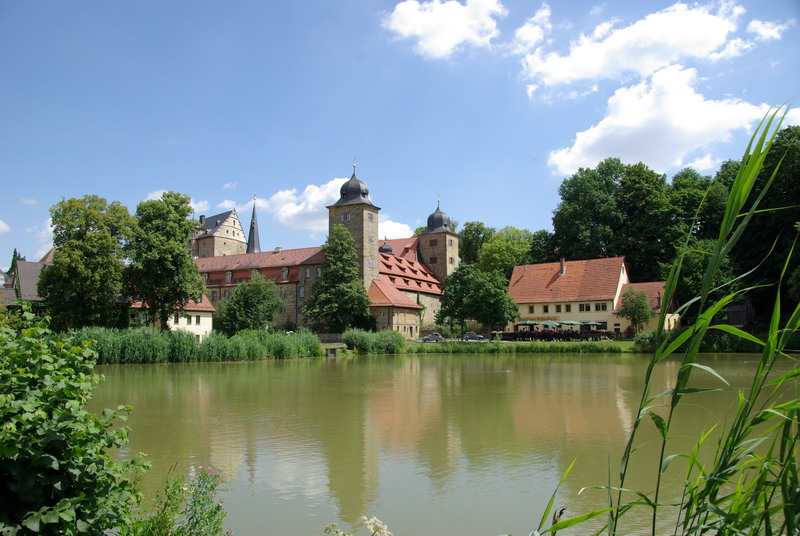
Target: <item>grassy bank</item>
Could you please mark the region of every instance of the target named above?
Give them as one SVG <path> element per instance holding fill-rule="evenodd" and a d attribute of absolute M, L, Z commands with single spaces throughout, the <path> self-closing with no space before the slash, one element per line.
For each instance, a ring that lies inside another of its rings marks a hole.
<path fill-rule="evenodd" d="M 318 337 L 309 331 L 301 330 L 290 335 L 253 330 L 241 332 L 231 337 L 214 333 L 198 342 L 194 335 L 181 331 L 161 331 L 148 328 L 125 329 L 103 328 L 85 328 L 75 332 L 71 337 L 72 345 L 84 340 L 95 341 L 94 349 L 98 352 L 98 364 L 171 363 L 222 361 L 244 361 L 271 358 L 277 359 L 322 356 L 322 347 Z"/>

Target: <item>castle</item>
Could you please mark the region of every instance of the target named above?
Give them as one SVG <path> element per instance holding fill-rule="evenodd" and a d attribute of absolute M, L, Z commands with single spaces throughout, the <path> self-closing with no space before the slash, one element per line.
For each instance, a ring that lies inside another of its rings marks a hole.
<path fill-rule="evenodd" d="M 433 324 L 440 305 L 442 281 L 459 266 L 458 235 L 452 230 L 450 218 L 438 207 L 428 218 L 426 230 L 417 237 L 379 241 L 378 207 L 370 200 L 368 186 L 357 178 L 354 167 L 353 176 L 341 186 L 339 199 L 328 207 L 329 230 L 335 223 L 345 226 L 353 237 L 359 262 L 359 270 L 371 302 L 371 313 L 376 319 L 377 328 L 394 330 L 409 338 L 418 338 L 421 326 Z M 208 217 L 200 216 L 200 225 L 190 241 L 190 249 L 208 290 L 209 297 L 213 305 L 228 297 L 237 284 L 250 278 L 254 270 L 275 281 L 285 306 L 280 310 L 277 325 L 286 327 L 311 325 L 301 314 L 301 307 L 312 291 L 313 285 L 322 274 L 323 248 L 276 249 L 261 253 L 254 204 L 250 230 L 247 239 L 235 210 Z"/>

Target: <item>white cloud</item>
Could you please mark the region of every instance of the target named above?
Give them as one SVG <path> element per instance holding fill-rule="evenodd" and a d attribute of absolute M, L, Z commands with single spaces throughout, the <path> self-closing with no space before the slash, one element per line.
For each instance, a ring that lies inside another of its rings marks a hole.
<path fill-rule="evenodd" d="M 756 35 L 756 38 L 763 41 L 770 40 L 780 40 L 784 31 L 791 25 L 793 24 L 793 20 L 786 24 L 780 24 L 775 22 L 765 21 L 754 19 L 747 25 L 747 31 Z"/>
<path fill-rule="evenodd" d="M 53 232 L 52 219 L 48 218 L 40 224 L 25 229 L 27 233 L 34 234 L 36 241 L 37 249 L 32 258 L 37 261 L 50 251 L 53 246 Z"/>
<path fill-rule="evenodd" d="M 210 203 L 206 200 L 196 200 L 192 197 L 190 200 L 190 205 L 195 213 L 202 213 L 206 212 L 210 207 Z"/>
<path fill-rule="evenodd" d="M 383 26 L 396 34 L 401 38 L 417 39 L 416 51 L 423 56 L 431 58 L 446 58 L 465 45 L 482 46 L 489 46 L 492 39 L 499 34 L 495 18 L 506 15 L 506 10 L 499 0 L 466 0 L 466 5 L 454 0 L 434 0 L 428 1 L 406 0 L 396 5 L 393 11 L 383 19 Z"/>
<path fill-rule="evenodd" d="M 161 199 L 162 195 L 168 190 L 158 190 L 150 192 L 146 195 L 145 200 L 157 200 Z"/>
<path fill-rule="evenodd" d="M 379 236 L 380 240 L 386 239 L 403 238 L 407 238 L 412 236 L 414 231 L 409 225 L 393 221 L 394 220 L 386 219 L 379 219 Z"/>
<path fill-rule="evenodd" d="M 714 143 L 728 141 L 735 129 L 747 129 L 763 117 L 769 107 L 765 104 L 755 105 L 735 99 L 709 100 L 695 90 L 697 75 L 695 70 L 676 65 L 659 70 L 647 81 L 617 90 L 608 101 L 606 115 L 600 122 L 577 134 L 572 146 L 550 152 L 548 162 L 560 176 L 572 174 L 580 167 L 593 167 L 604 158 L 612 156 L 621 158 L 625 162 L 644 162 L 659 173 L 683 165 L 687 156 Z"/>
<path fill-rule="evenodd" d="M 0 221 L 0 234 L 7 233 L 11 232 L 11 227 L 7 224 L 1 220 Z"/>
<path fill-rule="evenodd" d="M 712 13 L 707 6 L 694 5 L 690 7 L 682 3 L 677 3 L 665 9 L 651 14 L 628 26 L 611 30 L 610 21 L 599 24 L 592 37 L 583 35 L 571 45 L 568 55 L 562 56 L 557 53 L 546 53 L 542 46 L 527 55 L 523 61 L 524 74 L 530 79 L 539 81 L 548 86 L 568 83 L 583 79 L 616 78 L 623 74 L 632 72 L 647 76 L 683 58 L 698 58 L 717 59 L 743 53 L 746 49 L 742 42 L 730 45 L 730 34 L 737 29 L 736 20 L 743 11 L 732 4 L 727 4 L 716 13 Z"/>
<path fill-rule="evenodd" d="M 36 205 L 38 204 L 38 200 L 31 198 L 22 198 L 21 201 L 23 204 L 30 205 Z"/>
<path fill-rule="evenodd" d="M 685 164 L 685 167 L 690 167 L 698 171 L 713 171 L 718 169 L 722 162 L 722 159 L 713 157 L 713 154 L 708 153 L 703 156 Z"/>
<path fill-rule="evenodd" d="M 533 17 L 527 19 L 523 25 L 515 31 L 515 37 L 513 45 L 515 54 L 523 54 L 529 51 L 540 42 L 544 40 L 545 35 L 551 31 L 552 25 L 550 22 L 551 8 L 546 4 L 542 4 Z"/>
<path fill-rule="evenodd" d="M 223 185 L 223 189 L 226 190 L 235 189 L 238 184 L 238 182 L 232 181 L 230 182 L 228 182 Z"/>
<path fill-rule="evenodd" d="M 300 193 L 295 189 L 280 190 L 268 199 L 257 199 L 257 206 L 273 214 L 275 220 L 288 228 L 315 232 L 326 231 L 328 227 L 328 213 L 326 207 L 332 204 L 338 200 L 341 186 L 347 179 L 343 178 L 335 178 L 324 184 L 320 185 L 309 185 Z"/>
<path fill-rule="evenodd" d="M 754 44 L 751 42 L 743 40 L 740 38 L 734 38 L 726 44 L 726 46 L 720 51 L 709 54 L 708 58 L 713 61 L 728 59 L 740 56 L 753 48 Z"/>
<path fill-rule="evenodd" d="M 232 209 L 237 208 L 235 201 L 226 199 L 216 205 L 216 208 L 219 209 L 227 211 Z"/>

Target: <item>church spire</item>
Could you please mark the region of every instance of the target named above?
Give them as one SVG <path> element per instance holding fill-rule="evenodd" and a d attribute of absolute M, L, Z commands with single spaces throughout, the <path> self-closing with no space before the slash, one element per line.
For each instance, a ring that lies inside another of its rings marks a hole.
<path fill-rule="evenodd" d="M 258 229 L 256 210 L 256 198 L 254 193 L 253 202 L 253 208 L 249 233 L 248 237 L 246 253 L 256 253 L 260 252 L 260 243 Z"/>

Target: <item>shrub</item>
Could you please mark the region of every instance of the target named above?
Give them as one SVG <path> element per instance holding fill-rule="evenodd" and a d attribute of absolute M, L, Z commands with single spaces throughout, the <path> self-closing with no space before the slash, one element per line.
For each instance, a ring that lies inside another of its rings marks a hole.
<path fill-rule="evenodd" d="M 106 410 L 100 415 L 89 413 L 84 407 L 101 378 L 92 371 L 97 356 L 88 342 L 76 346 L 63 338 L 52 336 L 45 322 L 26 312 L 16 326 L 0 326 L 0 498 L 0 533 L 23 534 L 98 534 L 125 526 L 128 521 L 131 507 L 139 503 L 129 471 L 144 468 L 140 458 L 127 462 L 115 462 L 107 453 L 107 449 L 124 447 L 127 443 L 127 428 L 111 429 L 117 417 L 124 420 L 131 408 L 120 406 L 116 411 Z"/>
<path fill-rule="evenodd" d="M 403 352 L 405 344 L 405 338 L 399 333 L 395 331 L 386 330 L 371 334 L 372 340 L 370 353 L 379 354 L 398 354 Z"/>
<path fill-rule="evenodd" d="M 350 350 L 356 349 L 360 353 L 369 353 L 371 342 L 370 333 L 364 330 L 355 328 L 351 328 L 344 331 L 342 335 L 342 341 L 347 347 Z"/>
<path fill-rule="evenodd" d="M 645 353 L 651 352 L 655 350 L 655 331 L 643 331 L 638 333 L 634 337 L 634 351 Z"/>

